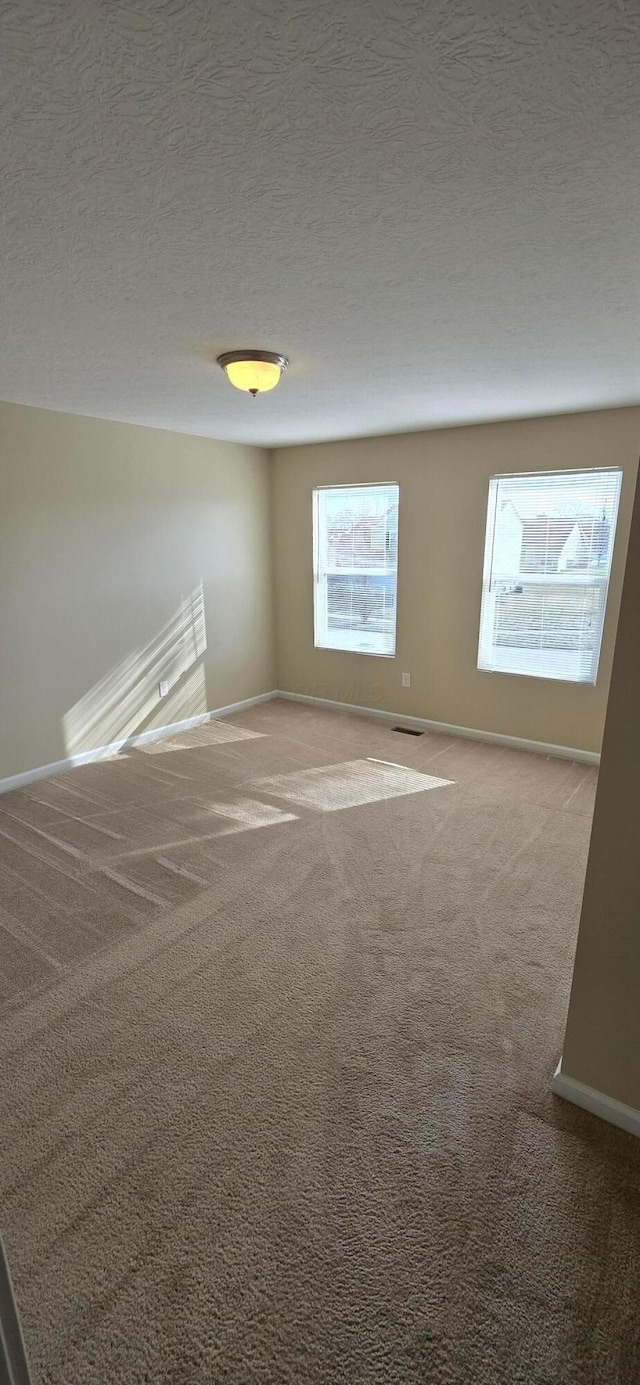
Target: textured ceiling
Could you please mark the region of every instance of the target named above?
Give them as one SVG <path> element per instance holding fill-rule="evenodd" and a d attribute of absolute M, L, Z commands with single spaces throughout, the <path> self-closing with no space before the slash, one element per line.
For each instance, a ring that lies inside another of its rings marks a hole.
<path fill-rule="evenodd" d="M 0 398 L 229 438 L 270 444 L 633 402 L 640 400 L 640 4 L 631 0 L 261 0 L 0 0 L 4 34 L 0 75 L 1 269 Z M 245 344 L 287 352 L 292 364 L 277 391 L 254 401 L 232 389 L 206 356 Z"/>

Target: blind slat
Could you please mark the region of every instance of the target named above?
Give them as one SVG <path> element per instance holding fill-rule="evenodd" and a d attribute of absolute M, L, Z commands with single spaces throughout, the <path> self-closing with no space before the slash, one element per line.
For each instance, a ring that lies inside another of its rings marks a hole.
<path fill-rule="evenodd" d="M 622 474 L 614 468 L 598 470 L 492 477 L 489 490 L 478 661 L 480 669 L 590 683 L 596 681 Z"/>

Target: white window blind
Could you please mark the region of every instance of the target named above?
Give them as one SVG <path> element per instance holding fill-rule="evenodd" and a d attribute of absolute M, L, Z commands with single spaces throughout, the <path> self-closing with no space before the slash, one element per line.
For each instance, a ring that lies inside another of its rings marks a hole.
<path fill-rule="evenodd" d="M 481 669 L 577 682 L 596 682 L 622 475 L 618 469 L 498 476 L 490 481 L 488 506 L 478 662 Z"/>
<path fill-rule="evenodd" d="M 395 656 L 398 519 L 398 486 L 393 484 L 318 488 L 314 492 L 314 621 L 316 646 L 376 655 Z"/>

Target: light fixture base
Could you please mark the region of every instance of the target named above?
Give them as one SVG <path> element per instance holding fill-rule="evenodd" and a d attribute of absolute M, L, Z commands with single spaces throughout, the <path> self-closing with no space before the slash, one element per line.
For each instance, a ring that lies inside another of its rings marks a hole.
<path fill-rule="evenodd" d="M 287 367 L 290 361 L 283 354 L 249 349 L 247 350 L 239 350 L 226 352 L 217 357 L 217 362 L 224 371 L 229 364 L 247 361 L 256 361 L 268 363 L 276 366 L 283 372 Z"/>

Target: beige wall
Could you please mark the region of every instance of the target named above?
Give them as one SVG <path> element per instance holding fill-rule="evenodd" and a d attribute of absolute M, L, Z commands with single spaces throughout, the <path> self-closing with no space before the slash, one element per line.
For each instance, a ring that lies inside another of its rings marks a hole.
<path fill-rule="evenodd" d="M 273 454 L 273 484 L 278 683 L 282 689 L 418 716 L 457 725 L 596 751 L 600 749 L 640 439 L 640 408 L 632 408 L 282 449 Z M 477 671 L 476 663 L 488 482 L 494 473 L 619 465 L 625 474 L 599 676 L 596 687 Z M 312 490 L 318 484 L 393 481 L 400 484 L 397 657 L 391 659 L 313 649 Z M 401 688 L 401 671 L 411 672 L 411 689 Z"/>
<path fill-rule="evenodd" d="M 640 1111 L 640 863 L 639 859 L 640 783 L 640 490 L 639 486 L 629 548 L 610 693 L 562 1066 L 562 1072 Z"/>
<path fill-rule="evenodd" d="M 268 459 L 261 450 L 123 424 L 5 404 L 0 406 L 0 779 L 158 724 L 164 724 L 271 689 L 274 685 Z M 171 682 L 170 695 L 159 703 L 156 684 L 163 676 Z"/>
<path fill-rule="evenodd" d="M 0 406 L 0 778 L 279 686 L 286 689 L 492 731 L 590 749 L 600 746 L 640 434 L 640 408 L 284 449 L 271 455 L 278 672 L 273 641 L 268 459 L 259 449 L 8 404 Z M 596 688 L 477 672 L 476 660 L 487 483 L 494 472 L 621 464 L 625 478 L 599 681 Z M 314 484 L 371 480 L 400 481 L 399 604 L 397 658 L 390 660 L 313 649 L 311 495 Z M 170 696 L 159 702 L 156 685 L 162 676 L 171 683 Z M 400 688 L 403 669 L 412 674 L 411 690 Z"/>

